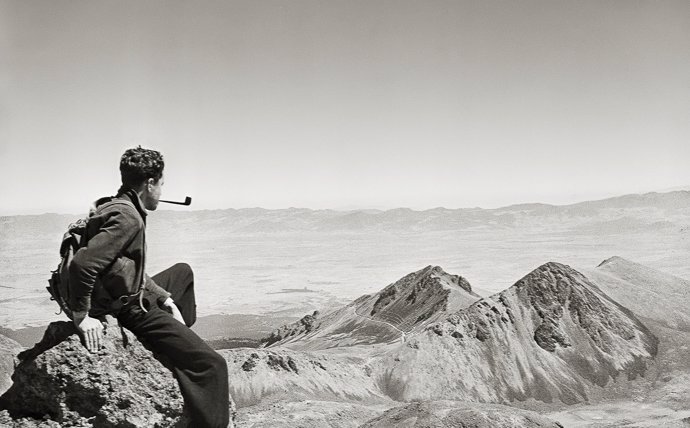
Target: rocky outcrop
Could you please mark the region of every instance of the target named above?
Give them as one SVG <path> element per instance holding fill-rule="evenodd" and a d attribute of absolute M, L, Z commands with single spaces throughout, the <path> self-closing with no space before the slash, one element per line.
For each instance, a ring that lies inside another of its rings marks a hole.
<path fill-rule="evenodd" d="M 23 348 L 19 343 L 0 334 L 0 394 L 4 393 L 12 384 L 11 375 L 14 369 L 15 361 L 15 357 Z"/>
<path fill-rule="evenodd" d="M 319 311 L 315 311 L 311 314 L 305 315 L 303 318 L 293 323 L 281 327 L 272 332 L 269 336 L 261 341 L 263 346 L 269 346 L 273 344 L 284 340 L 291 337 L 310 333 L 312 331 L 318 326 L 317 324 L 318 318 L 320 314 Z"/>
<path fill-rule="evenodd" d="M 21 424 L 22 418 L 34 418 L 40 420 L 50 420 L 65 426 L 130 427 L 169 427 L 184 423 L 183 402 L 177 383 L 170 371 L 162 364 L 129 333 L 124 340 L 120 329 L 113 323 L 109 324 L 99 353 L 89 353 L 82 344 L 71 322 L 54 322 L 48 327 L 43 340 L 33 348 L 18 354 L 19 363 L 12 377 L 14 384 L 0 399 L 0 408 L 7 410 L 14 424 Z"/>
<path fill-rule="evenodd" d="M 610 299 L 583 275 L 569 267 L 558 263 L 548 263 L 539 267 L 505 291 L 484 299 L 428 328 L 426 332 L 410 339 L 398 355 L 388 357 L 376 363 L 381 373 L 381 385 L 391 397 L 401 400 L 446 398 L 471 401 L 506 402 L 531 398 L 546 402 L 558 401 L 569 404 L 586 401 L 590 388 L 603 386 L 620 375 L 631 380 L 644 374 L 648 365 L 657 353 L 657 338 L 629 311 Z"/>
<path fill-rule="evenodd" d="M 292 401 L 301 400 L 314 400 L 347 401 L 367 403 L 391 402 L 379 389 L 373 376 L 364 365 L 364 356 L 349 356 L 324 352 L 304 352 L 282 349 L 268 349 L 236 349 L 219 351 L 228 363 L 230 382 L 230 392 L 238 407 L 242 408 L 259 404 L 268 397 L 279 398 L 288 398 Z"/>
<path fill-rule="evenodd" d="M 441 428 L 564 428 L 559 423 L 533 412 L 500 405 L 446 401 L 433 401 L 429 402 L 415 402 L 390 409 L 380 416 L 362 425 L 361 428 L 385 428 L 389 427 L 424 428 L 428 427 Z"/>

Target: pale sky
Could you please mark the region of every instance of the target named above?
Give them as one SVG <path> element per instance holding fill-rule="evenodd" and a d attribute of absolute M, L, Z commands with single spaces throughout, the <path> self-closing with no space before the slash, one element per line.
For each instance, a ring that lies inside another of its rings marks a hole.
<path fill-rule="evenodd" d="M 118 159 L 125 149 L 139 144 L 162 151 L 166 160 L 165 198 L 194 197 L 193 209 L 254 207 L 361 208 L 493 207 L 524 202 L 565 203 L 690 185 L 690 3 L 686 1 L 461 1 L 346 0 L 215 1 L 0 1 L 0 215 L 52 212 L 83 213 L 93 199 L 114 193 L 119 186 Z"/>

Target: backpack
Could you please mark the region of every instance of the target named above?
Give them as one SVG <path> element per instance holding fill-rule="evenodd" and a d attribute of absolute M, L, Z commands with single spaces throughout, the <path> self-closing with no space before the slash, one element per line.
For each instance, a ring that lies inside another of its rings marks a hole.
<path fill-rule="evenodd" d="M 51 295 L 51 299 L 57 302 L 60 308 L 60 312 L 64 312 L 68 316 L 70 320 L 73 320 L 73 313 L 69 306 L 70 298 L 69 267 L 75 254 L 86 242 L 86 229 L 88 222 L 88 218 L 82 218 L 69 225 L 67 231 L 63 236 L 59 251 L 61 259 L 56 270 L 51 271 L 51 276 L 48 280 L 49 284 L 46 288 Z"/>
<path fill-rule="evenodd" d="M 73 312 L 70 306 L 71 290 L 70 292 L 69 268 L 76 252 L 81 248 L 86 245 L 86 232 L 89 218 L 107 206 L 118 204 L 124 204 L 134 207 L 131 202 L 110 197 L 98 199 L 90 210 L 89 217 L 80 219 L 69 225 L 67 231 L 63 236 L 60 247 L 60 261 L 56 269 L 51 272 L 51 276 L 48 280 L 49 286 L 46 287 L 51 296 L 51 299 L 58 303 L 60 310 L 57 314 L 63 312 L 68 316 L 70 320 L 73 320 Z"/>

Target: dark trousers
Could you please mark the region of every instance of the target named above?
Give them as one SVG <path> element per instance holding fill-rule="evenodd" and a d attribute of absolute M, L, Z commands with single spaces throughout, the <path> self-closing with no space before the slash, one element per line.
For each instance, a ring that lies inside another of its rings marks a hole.
<path fill-rule="evenodd" d="M 219 427 L 226 428 L 229 422 L 229 402 L 228 371 L 226 361 L 189 328 L 196 321 L 196 309 L 193 286 L 194 282 L 192 270 L 187 264 L 177 264 L 151 278 L 158 284 L 168 291 L 180 310 L 187 326 L 177 321 L 166 311 L 158 307 L 154 302 L 146 313 L 136 304 L 126 307 L 118 316 L 121 325 L 131 331 L 146 344 L 148 348 L 166 359 L 178 382 L 193 427 Z"/>

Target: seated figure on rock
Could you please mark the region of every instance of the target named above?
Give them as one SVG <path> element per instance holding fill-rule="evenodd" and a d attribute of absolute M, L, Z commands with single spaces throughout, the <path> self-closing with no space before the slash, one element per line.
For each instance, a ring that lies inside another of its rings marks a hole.
<path fill-rule="evenodd" d="M 196 321 L 196 310 L 193 272 L 187 264 L 179 263 L 150 278 L 145 272 L 146 250 L 145 231 L 148 211 L 156 210 L 161 197 L 164 163 L 162 155 L 156 151 L 137 147 L 126 151 L 121 157 L 120 166 L 122 185 L 115 196 L 99 199 L 93 208 L 86 227 L 85 244 L 75 252 L 69 268 L 70 302 L 74 323 L 84 340 L 86 346 L 92 353 L 99 349 L 103 332 L 102 317 L 109 314 L 115 316 L 120 324 L 129 330 L 170 367 L 178 382 L 190 421 L 190 427 L 227 427 L 229 420 L 228 376 L 226 361 L 189 328 Z"/>

